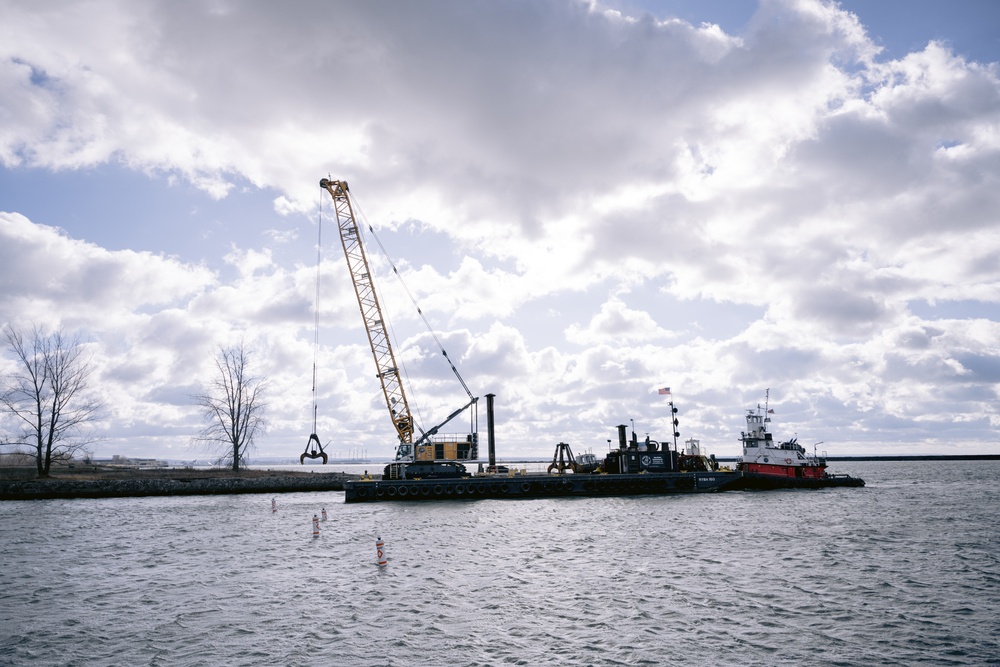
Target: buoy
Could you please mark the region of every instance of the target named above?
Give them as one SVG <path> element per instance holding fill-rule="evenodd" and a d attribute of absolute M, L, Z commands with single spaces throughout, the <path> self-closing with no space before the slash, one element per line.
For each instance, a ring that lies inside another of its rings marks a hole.
<path fill-rule="evenodd" d="M 380 566 L 387 566 L 387 560 L 385 554 L 384 544 L 381 537 L 379 536 L 376 541 L 377 563 Z"/>
<path fill-rule="evenodd" d="M 322 521 L 327 521 L 328 519 L 327 511 L 323 508 L 321 513 Z"/>
<path fill-rule="evenodd" d="M 272 498 L 271 506 L 272 512 L 276 512 L 277 510 L 276 503 L 276 499 L 274 498 Z"/>
<path fill-rule="evenodd" d="M 319 519 L 315 514 L 312 519 L 313 531 L 313 537 L 316 538 L 319 536 L 320 531 L 319 524 Z"/>

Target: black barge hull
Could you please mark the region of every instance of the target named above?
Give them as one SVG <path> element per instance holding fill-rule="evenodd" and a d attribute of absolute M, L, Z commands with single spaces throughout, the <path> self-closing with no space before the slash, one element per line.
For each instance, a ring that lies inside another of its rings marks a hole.
<path fill-rule="evenodd" d="M 866 484 L 862 479 L 845 475 L 832 475 L 818 479 L 806 479 L 724 471 L 644 474 L 589 475 L 518 475 L 510 477 L 483 477 L 436 479 L 348 481 L 344 483 L 345 503 L 404 501 L 503 499 L 534 499 L 554 497 L 606 497 L 636 495 L 661 495 L 748 490 L 807 489 L 845 487 L 862 487 Z"/>
<path fill-rule="evenodd" d="M 679 473 L 595 475 L 585 474 L 550 475 L 545 474 L 441 479 L 351 481 L 344 483 L 345 503 L 397 501 L 453 500 L 458 499 L 533 499 L 553 497 L 589 497 L 717 492 L 742 488 L 742 475 L 737 472 L 677 472 Z"/>
<path fill-rule="evenodd" d="M 767 475 L 758 473 L 744 472 L 743 488 L 750 490 L 804 489 L 812 489 L 842 487 L 865 487 L 865 480 L 847 475 L 830 475 L 820 478 L 801 478 Z"/>

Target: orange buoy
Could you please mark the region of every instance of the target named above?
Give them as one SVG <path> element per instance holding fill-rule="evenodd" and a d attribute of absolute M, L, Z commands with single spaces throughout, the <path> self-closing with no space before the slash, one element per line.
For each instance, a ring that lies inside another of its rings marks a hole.
<path fill-rule="evenodd" d="M 381 537 L 379 536 L 376 541 L 377 563 L 380 566 L 387 566 L 387 561 L 385 551 L 384 544 Z"/>
<path fill-rule="evenodd" d="M 323 508 L 321 513 L 322 521 L 327 521 L 328 519 L 327 511 Z"/>
<path fill-rule="evenodd" d="M 272 497 L 271 508 L 273 513 L 277 511 L 276 503 L 276 499 Z"/>
<path fill-rule="evenodd" d="M 315 514 L 312 519 L 313 531 L 313 537 L 316 538 L 319 536 L 320 531 L 319 524 L 319 519 Z"/>

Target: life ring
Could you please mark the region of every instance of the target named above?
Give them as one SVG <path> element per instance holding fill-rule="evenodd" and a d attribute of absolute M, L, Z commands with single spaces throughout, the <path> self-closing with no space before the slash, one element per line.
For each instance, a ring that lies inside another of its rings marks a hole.
<path fill-rule="evenodd" d="M 400 486 L 397 491 L 399 496 L 406 496 L 408 492 L 408 488 L 404 486 Z"/>
<path fill-rule="evenodd" d="M 410 486 L 409 489 L 409 494 L 412 495 L 418 495 L 419 490 L 418 487 L 414 486 Z"/>
<path fill-rule="evenodd" d="M 792 463 L 792 459 L 788 458 L 786 458 L 785 461 L 786 464 L 790 464 Z"/>
<path fill-rule="evenodd" d="M 362 488 L 357 490 L 357 496 L 361 498 L 363 498 L 367 496 L 367 489 Z"/>
<path fill-rule="evenodd" d="M 376 495 L 379 497 L 383 497 L 385 494 L 385 490 L 380 487 L 376 489 Z"/>
<path fill-rule="evenodd" d="M 433 490 L 434 494 L 437 495 L 441 495 L 443 491 L 443 487 L 440 485 L 436 485 Z"/>
<path fill-rule="evenodd" d="M 530 483 L 525 482 L 521 484 L 521 491 L 524 493 L 530 492 L 531 487 Z"/>
<path fill-rule="evenodd" d="M 424 486 L 421 490 L 421 494 L 424 496 L 429 496 L 431 492 L 431 490 L 429 486 Z"/>
<path fill-rule="evenodd" d="M 387 490 L 387 494 L 391 497 L 395 496 L 397 493 L 397 488 L 393 486 L 389 486 Z"/>
<path fill-rule="evenodd" d="M 509 490 L 509 486 L 505 483 L 500 485 L 500 492 L 506 494 Z"/>

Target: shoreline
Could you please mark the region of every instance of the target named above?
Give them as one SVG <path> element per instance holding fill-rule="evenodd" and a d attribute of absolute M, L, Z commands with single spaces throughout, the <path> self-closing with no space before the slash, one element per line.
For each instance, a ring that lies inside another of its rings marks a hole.
<path fill-rule="evenodd" d="M 324 472 L 246 468 L 236 473 L 227 469 L 204 469 L 164 468 L 144 469 L 73 465 L 54 468 L 49 478 L 36 478 L 34 467 L 20 466 L 0 467 L 0 500 L 90 499 L 132 497 L 283 493 L 332 491 L 344 491 L 344 482 L 359 480 L 361 475 L 339 472 Z M 840 456 L 827 458 L 827 462 L 908 461 L 959 461 L 1000 460 L 1000 454 L 960 455 Z M 735 457 L 719 457 L 718 462 L 736 461 Z"/>
<path fill-rule="evenodd" d="M 343 491 L 345 480 L 360 479 L 358 475 L 340 472 L 328 473 L 260 470 L 243 470 L 236 473 L 230 470 L 194 470 L 172 469 L 148 470 L 113 470 L 88 467 L 74 470 L 58 469 L 47 478 L 34 478 L 34 467 L 27 470 L 4 469 L 0 474 L 0 500 L 86 499 L 130 497 L 284 493 L 322 491 Z"/>

